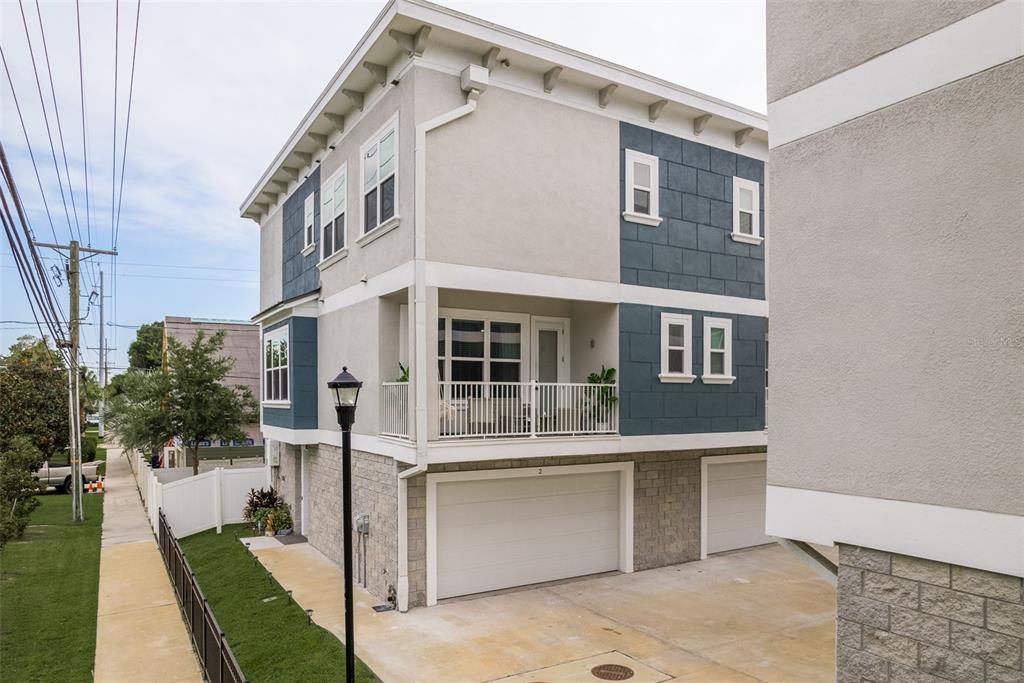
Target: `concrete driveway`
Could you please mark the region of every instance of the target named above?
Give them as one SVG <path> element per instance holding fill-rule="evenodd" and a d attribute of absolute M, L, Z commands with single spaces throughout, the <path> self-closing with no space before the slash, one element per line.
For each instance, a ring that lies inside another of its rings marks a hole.
<path fill-rule="evenodd" d="M 631 683 L 655 683 L 659 681 L 834 681 L 834 589 L 779 546 L 771 545 L 719 556 L 703 561 L 629 574 L 609 575 L 455 601 L 402 614 L 372 612 L 376 599 L 362 591 L 357 592 L 356 638 L 358 655 L 385 681 L 478 682 L 504 679 L 503 683 L 599 681 L 590 670 L 605 663 L 632 669 Z M 304 607 L 313 607 L 315 621 L 342 637 L 342 573 L 310 545 L 300 544 L 256 550 L 262 561 Z"/>

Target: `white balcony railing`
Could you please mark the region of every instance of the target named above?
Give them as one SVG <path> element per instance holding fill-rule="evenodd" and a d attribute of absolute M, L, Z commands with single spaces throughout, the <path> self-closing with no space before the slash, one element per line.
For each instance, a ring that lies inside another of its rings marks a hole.
<path fill-rule="evenodd" d="M 386 436 L 409 438 L 409 384 L 405 382 L 387 382 L 382 384 L 381 396 L 382 400 L 380 434 Z"/>
<path fill-rule="evenodd" d="M 439 437 L 443 439 L 564 435 L 611 434 L 618 432 L 618 394 L 616 385 L 524 382 L 439 382 Z"/>

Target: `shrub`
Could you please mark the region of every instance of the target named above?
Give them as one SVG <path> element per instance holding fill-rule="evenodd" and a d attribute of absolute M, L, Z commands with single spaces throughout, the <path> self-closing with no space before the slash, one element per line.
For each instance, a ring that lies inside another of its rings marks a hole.
<path fill-rule="evenodd" d="M 273 509 L 283 504 L 283 501 L 273 487 L 267 489 L 250 489 L 243 513 L 244 520 L 254 527 L 263 521 L 265 515 L 259 516 L 260 510 L 267 509 Z"/>

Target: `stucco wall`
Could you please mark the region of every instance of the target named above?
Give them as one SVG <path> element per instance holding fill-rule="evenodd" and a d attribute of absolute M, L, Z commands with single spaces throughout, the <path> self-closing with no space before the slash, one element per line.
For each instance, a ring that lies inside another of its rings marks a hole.
<path fill-rule="evenodd" d="M 1024 310 L 1024 231 L 1020 228 L 1024 207 L 1024 133 L 1020 124 L 1024 59 L 1017 60 L 773 150 L 771 159 L 773 202 L 771 395 L 768 406 L 773 454 L 769 462 L 769 484 L 1024 515 Z"/>
<path fill-rule="evenodd" d="M 767 17 L 768 101 L 772 102 L 857 65 L 995 4 L 999 0 L 843 0 L 828 3 L 826 12 L 820 0 L 767 0 Z"/>
<path fill-rule="evenodd" d="M 263 311 L 282 300 L 282 211 L 279 207 L 263 221 L 260 230 L 260 297 L 259 310 Z"/>
<path fill-rule="evenodd" d="M 337 420 L 333 399 L 329 394 L 326 384 L 338 374 L 345 365 L 363 384 L 359 397 L 359 406 L 353 431 L 360 434 L 376 435 L 377 431 L 380 395 L 380 362 L 379 311 L 381 302 L 377 299 L 369 299 L 344 309 L 321 315 L 318 319 L 319 354 L 316 387 L 319 397 L 318 406 L 319 426 L 326 429 L 336 428 Z M 394 379 L 392 372 L 383 379 L 390 381 Z"/>
<path fill-rule="evenodd" d="M 427 135 L 427 253 L 429 260 L 608 281 L 618 281 L 617 123 L 613 120 L 495 87 L 482 94 L 476 112 Z M 421 121 L 465 103 L 456 77 L 421 70 L 417 72 L 417 108 Z"/>

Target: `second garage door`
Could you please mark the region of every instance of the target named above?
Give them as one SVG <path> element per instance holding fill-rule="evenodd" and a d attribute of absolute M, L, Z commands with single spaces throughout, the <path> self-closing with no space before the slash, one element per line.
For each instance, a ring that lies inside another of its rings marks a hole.
<path fill-rule="evenodd" d="M 706 468 L 706 519 L 707 529 L 705 554 L 715 553 L 773 542 L 771 538 L 765 535 L 766 463 L 764 459 L 716 463 L 709 461 Z"/>
<path fill-rule="evenodd" d="M 620 519 L 619 472 L 613 471 L 536 477 L 525 476 L 438 483 L 436 494 L 436 574 L 438 599 L 614 570 L 619 569 Z"/>

